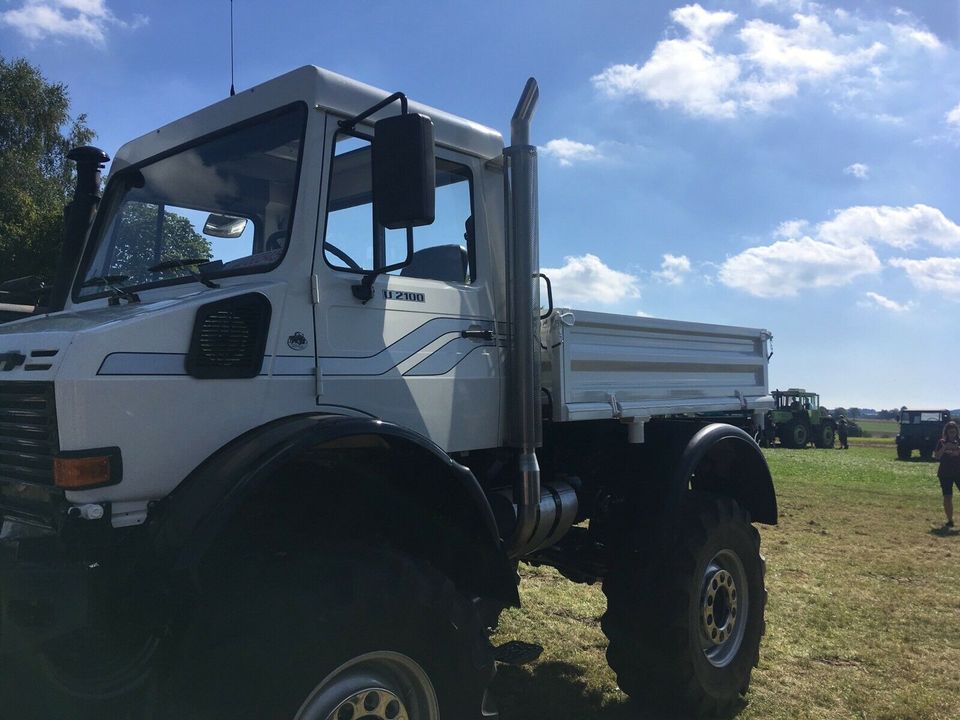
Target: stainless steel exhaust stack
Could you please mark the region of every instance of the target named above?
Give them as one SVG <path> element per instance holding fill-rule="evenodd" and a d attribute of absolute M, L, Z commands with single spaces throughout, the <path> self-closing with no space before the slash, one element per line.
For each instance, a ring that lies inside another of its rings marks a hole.
<path fill-rule="evenodd" d="M 535 146 L 530 145 L 530 123 L 540 94 L 535 78 L 529 77 L 511 121 L 511 146 L 505 149 L 505 202 L 507 235 L 508 281 L 507 293 L 510 323 L 510 343 L 508 395 L 512 422 L 508 434 L 510 444 L 521 449 L 518 484 L 514 490 L 514 501 L 517 507 L 517 525 L 509 544 L 510 556 L 517 557 L 530 550 L 539 519 L 540 471 L 535 449 L 542 444 L 540 389 L 540 326 L 537 151 Z"/>

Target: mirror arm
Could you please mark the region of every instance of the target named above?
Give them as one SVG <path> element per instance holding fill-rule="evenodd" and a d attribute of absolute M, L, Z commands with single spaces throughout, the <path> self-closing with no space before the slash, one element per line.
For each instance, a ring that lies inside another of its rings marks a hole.
<path fill-rule="evenodd" d="M 408 101 L 404 93 L 400 92 L 396 92 L 367 110 L 352 118 L 341 120 L 338 122 L 339 127 L 345 130 L 351 130 L 358 124 L 386 106 L 398 100 L 401 102 L 401 114 L 405 116 L 408 112 Z"/>
<path fill-rule="evenodd" d="M 406 259 L 402 262 L 365 272 L 360 284 L 351 286 L 353 296 L 365 304 L 373 298 L 373 284 L 379 275 L 403 268 L 407 266 L 412 262 L 413 248 L 413 227 L 406 227 L 407 255 Z"/>

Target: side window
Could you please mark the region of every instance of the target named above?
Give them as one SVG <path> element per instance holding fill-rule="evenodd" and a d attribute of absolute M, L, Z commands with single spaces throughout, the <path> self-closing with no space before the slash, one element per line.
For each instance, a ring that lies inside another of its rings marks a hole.
<path fill-rule="evenodd" d="M 369 141 L 340 133 L 337 138 L 330 176 L 324 254 L 327 263 L 335 269 L 360 272 L 399 263 L 406 259 L 406 230 L 386 230 L 373 221 Z M 469 284 L 475 278 L 474 239 L 471 198 L 471 175 L 467 166 L 438 157 L 436 171 L 436 216 L 432 225 L 414 228 L 414 252 L 408 265 L 389 274 Z"/>

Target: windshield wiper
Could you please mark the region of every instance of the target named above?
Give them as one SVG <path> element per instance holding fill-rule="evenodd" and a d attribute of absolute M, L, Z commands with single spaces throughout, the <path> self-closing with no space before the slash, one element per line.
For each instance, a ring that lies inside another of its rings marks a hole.
<path fill-rule="evenodd" d="M 140 302 L 140 298 L 137 294 L 117 285 L 129 279 L 129 275 L 116 274 L 118 275 L 111 275 L 97 276 L 84 281 L 80 286 L 81 288 L 101 286 L 112 294 L 108 302 L 111 305 L 118 305 L 121 298 L 126 299 L 128 303 Z"/>
<path fill-rule="evenodd" d="M 173 269 L 186 269 L 190 275 L 206 286 L 212 288 L 219 288 L 218 284 L 214 282 L 201 270 L 201 266 L 212 264 L 208 258 L 178 258 L 161 262 L 148 268 L 148 272 L 160 272 Z"/>

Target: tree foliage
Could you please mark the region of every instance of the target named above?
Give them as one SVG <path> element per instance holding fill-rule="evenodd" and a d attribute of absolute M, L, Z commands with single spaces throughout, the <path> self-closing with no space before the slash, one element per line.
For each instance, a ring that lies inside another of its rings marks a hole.
<path fill-rule="evenodd" d="M 63 208 L 72 196 L 75 179 L 74 164 L 65 158 L 72 147 L 90 143 L 96 135 L 87 125 L 85 114 L 70 118 L 68 90 L 62 83 L 48 83 L 36 67 L 23 59 L 7 61 L 0 55 L 0 281 L 34 274 L 48 282 L 53 279 L 63 231 Z"/>
<path fill-rule="evenodd" d="M 151 274 L 145 269 L 162 261 L 184 258 L 210 258 L 212 254 L 211 243 L 196 231 L 189 219 L 165 209 L 158 225 L 158 213 L 161 209 L 156 204 L 132 201 L 124 203 L 121 210 L 116 234 L 113 240 L 114 248 L 109 274 L 129 275 L 128 285 L 182 275 L 184 270 L 173 270 L 163 274 Z M 158 239 L 158 227 L 162 228 Z"/>

